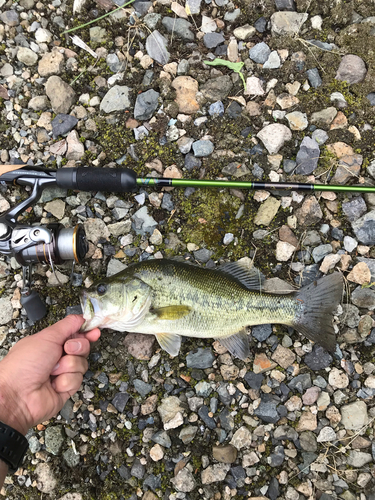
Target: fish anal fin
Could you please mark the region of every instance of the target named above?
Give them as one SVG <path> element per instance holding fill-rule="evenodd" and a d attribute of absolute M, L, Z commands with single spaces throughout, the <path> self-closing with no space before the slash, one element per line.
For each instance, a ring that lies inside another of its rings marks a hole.
<path fill-rule="evenodd" d="M 163 320 L 176 320 L 181 318 L 185 316 L 190 313 L 191 309 L 189 306 L 179 305 L 175 305 L 169 306 L 159 308 L 152 311 L 157 317 L 158 319 Z"/>
<path fill-rule="evenodd" d="M 223 337 L 215 338 L 226 348 L 227 348 L 230 353 L 241 360 L 245 360 L 250 355 L 249 340 L 248 336 L 245 330 L 242 330 L 237 333 L 227 337 Z"/>
<path fill-rule="evenodd" d="M 160 347 L 173 357 L 178 355 L 180 349 L 181 343 L 181 336 L 179 335 L 167 333 L 160 333 L 155 335 Z"/>
<path fill-rule="evenodd" d="M 242 259 L 239 261 L 225 264 L 219 267 L 218 271 L 229 275 L 234 278 L 244 286 L 250 290 L 260 291 L 263 287 L 264 279 L 264 275 L 256 268 L 251 265 L 251 259 Z"/>

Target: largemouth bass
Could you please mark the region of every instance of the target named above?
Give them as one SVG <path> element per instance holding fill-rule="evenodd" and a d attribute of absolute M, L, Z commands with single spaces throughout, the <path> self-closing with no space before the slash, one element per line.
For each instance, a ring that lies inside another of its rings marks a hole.
<path fill-rule="evenodd" d="M 336 342 L 332 321 L 334 311 L 341 300 L 343 285 L 341 274 L 337 273 L 327 276 L 291 294 L 279 295 L 262 292 L 264 278 L 258 270 L 241 261 L 224 265 L 217 269 L 204 268 L 184 262 L 164 259 L 145 261 L 132 265 L 123 271 L 95 284 L 82 294 L 81 301 L 85 322 L 81 330 L 86 331 L 96 327 L 155 335 L 160 346 L 172 356 L 179 354 L 182 336 L 218 339 L 234 356 L 244 360 L 249 354 L 248 336 L 244 330 L 247 326 L 271 323 L 289 325 L 330 351 L 334 351 Z"/>

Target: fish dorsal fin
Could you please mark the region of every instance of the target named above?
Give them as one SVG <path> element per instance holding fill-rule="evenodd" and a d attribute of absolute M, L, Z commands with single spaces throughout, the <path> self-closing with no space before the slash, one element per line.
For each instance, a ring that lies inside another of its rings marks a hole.
<path fill-rule="evenodd" d="M 229 275 L 250 290 L 262 291 L 263 287 L 264 279 L 264 275 L 256 268 L 250 266 L 246 259 L 231 263 L 227 263 L 219 267 L 218 271 Z"/>
<path fill-rule="evenodd" d="M 177 356 L 179 352 L 181 344 L 181 336 L 179 335 L 167 333 L 161 333 L 155 335 L 158 342 L 161 348 L 167 352 L 172 356 Z"/>
<path fill-rule="evenodd" d="M 162 307 L 157 309 L 153 309 L 152 312 L 156 315 L 158 319 L 163 320 L 177 320 L 185 316 L 190 313 L 192 307 L 181 305 L 175 305 L 171 306 Z"/>
<path fill-rule="evenodd" d="M 223 338 L 221 337 L 216 339 L 226 348 L 227 348 L 230 353 L 239 359 L 244 360 L 250 355 L 249 340 L 245 330 L 241 330 L 241 331 L 235 334 Z"/>

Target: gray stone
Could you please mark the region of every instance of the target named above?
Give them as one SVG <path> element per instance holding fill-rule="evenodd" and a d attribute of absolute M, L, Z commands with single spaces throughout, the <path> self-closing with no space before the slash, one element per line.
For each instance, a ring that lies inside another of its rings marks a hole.
<path fill-rule="evenodd" d="M 28 440 L 30 452 L 34 454 L 39 451 L 40 451 L 41 447 L 41 445 L 38 439 L 35 435 L 32 435 Z"/>
<path fill-rule="evenodd" d="M 279 419 L 280 421 L 280 416 L 278 412 L 277 411 L 277 404 L 274 402 L 269 402 L 261 401 L 260 405 L 255 409 L 254 414 L 258 417 L 263 421 L 269 423 L 274 423 L 278 422 Z"/>
<path fill-rule="evenodd" d="M 180 18 L 164 17 L 162 21 L 163 26 L 171 33 L 175 36 L 181 37 L 185 41 L 191 42 L 194 41 L 195 37 L 194 33 L 189 29 L 193 27 L 191 23 L 184 19 Z"/>
<path fill-rule="evenodd" d="M 313 350 L 304 357 L 304 361 L 311 370 L 316 371 L 324 369 L 328 367 L 332 363 L 333 359 L 331 355 L 322 347 L 316 344 L 314 344 Z M 311 450 L 314 451 L 316 450 Z"/>
<path fill-rule="evenodd" d="M 168 43 L 165 37 L 160 34 L 159 31 L 155 30 L 147 37 L 146 42 L 146 50 L 148 55 L 157 62 L 162 65 L 167 64 L 170 58 L 170 54 L 167 49 L 167 45 Z"/>
<path fill-rule="evenodd" d="M 306 136 L 301 143 L 296 159 L 297 166 L 296 169 L 296 174 L 301 175 L 308 175 L 312 173 L 317 168 L 318 162 L 320 155 L 320 150 L 318 145 L 316 141 L 310 137 Z"/>
<path fill-rule="evenodd" d="M 190 171 L 195 168 L 199 168 L 201 166 L 202 162 L 192 154 L 187 154 L 185 157 L 184 165 L 188 171 Z"/>
<path fill-rule="evenodd" d="M 256 44 L 250 49 L 249 54 L 250 59 L 251 59 L 255 62 L 260 64 L 264 64 L 267 60 L 270 54 L 271 54 L 271 50 L 268 45 L 264 42 L 261 42 Z"/>
<path fill-rule="evenodd" d="M 197 251 L 194 251 L 194 258 L 198 261 L 204 263 L 208 262 L 208 261 L 211 257 L 213 253 L 213 252 L 207 249 L 204 248 Z"/>
<path fill-rule="evenodd" d="M 51 122 L 53 134 L 55 138 L 61 135 L 67 134 L 69 132 L 75 127 L 78 122 L 77 118 L 71 115 L 63 114 L 58 114 Z"/>
<path fill-rule="evenodd" d="M 29 48 L 25 47 L 19 47 L 17 54 L 17 59 L 21 62 L 27 66 L 32 66 L 36 64 L 38 60 L 38 56 L 34 51 Z"/>
<path fill-rule="evenodd" d="M 315 140 L 318 145 L 322 145 L 327 141 L 329 137 L 326 131 L 325 131 L 321 129 L 316 129 L 312 134 L 312 139 Z"/>
<path fill-rule="evenodd" d="M 55 113 L 68 113 L 71 107 L 76 99 L 76 95 L 73 89 L 67 83 L 62 80 L 59 76 L 54 75 L 49 77 L 46 83 L 45 87 L 46 93 L 51 103 L 52 108 Z"/>
<path fill-rule="evenodd" d="M 365 79 L 367 72 L 366 66 L 363 60 L 357 55 L 350 54 L 343 57 L 340 64 L 335 78 L 342 81 L 346 81 L 350 84 L 360 83 Z"/>
<path fill-rule="evenodd" d="M 300 444 L 303 450 L 309 452 L 313 452 L 317 451 L 317 440 L 316 436 L 313 432 L 309 431 L 305 431 L 300 434 L 299 439 Z"/>
<path fill-rule="evenodd" d="M 0 16 L 1 21 L 5 24 L 11 27 L 13 27 L 19 25 L 19 17 L 18 13 L 14 10 L 7 10 L 9 11 L 4 11 Z"/>
<path fill-rule="evenodd" d="M 213 417 L 209 416 L 210 410 L 206 405 L 204 405 L 199 408 L 198 413 L 198 414 L 200 418 L 205 424 L 208 428 L 212 430 L 216 428 L 216 423 Z"/>
<path fill-rule="evenodd" d="M 343 211 L 348 218 L 351 222 L 355 221 L 364 214 L 366 213 L 367 209 L 366 203 L 361 196 L 358 196 L 347 202 L 343 202 L 342 207 Z"/>
<path fill-rule="evenodd" d="M 8 323 L 12 320 L 13 316 L 13 309 L 10 301 L 8 297 L 4 297 L 0 298 L 0 325 L 4 325 Z"/>
<path fill-rule="evenodd" d="M 321 86 L 322 84 L 322 80 L 320 76 L 319 72 L 317 68 L 313 68 L 306 71 L 306 73 L 310 84 L 313 88 L 317 88 Z"/>
<path fill-rule="evenodd" d="M 65 440 L 65 436 L 64 431 L 62 426 L 51 426 L 46 428 L 45 433 L 45 440 L 46 450 L 54 455 L 58 455 L 60 451 Z"/>
<path fill-rule="evenodd" d="M 195 479 L 192 473 L 185 467 L 180 470 L 176 476 L 171 480 L 172 485 L 173 484 L 177 491 L 186 493 L 187 492 L 192 492 L 196 488 L 197 484 Z"/>
<path fill-rule="evenodd" d="M 61 417 L 68 422 L 70 422 L 72 418 L 74 418 L 73 408 L 74 404 L 72 400 L 70 399 L 68 399 L 63 407 L 60 412 Z"/>
<path fill-rule="evenodd" d="M 72 448 L 68 448 L 63 454 L 63 458 L 68 467 L 72 468 L 77 467 L 80 461 L 80 457 L 79 452 L 75 453 Z"/>
<path fill-rule="evenodd" d="M 109 68 L 113 73 L 117 73 L 125 70 L 126 64 L 125 60 L 120 61 L 119 57 L 115 53 L 111 53 L 107 55 L 106 62 Z"/>
<path fill-rule="evenodd" d="M 221 172 L 225 175 L 229 175 L 232 176 L 236 178 L 239 178 L 250 173 L 250 170 L 245 166 L 247 165 L 243 164 L 239 165 L 238 162 L 232 162 L 224 167 Z"/>
<path fill-rule="evenodd" d="M 270 324 L 263 324 L 265 325 L 261 325 L 253 326 L 251 330 L 251 334 L 254 338 L 260 342 L 267 340 L 267 339 L 272 333 L 272 325 Z"/>
<path fill-rule="evenodd" d="M 367 406 L 365 402 L 361 401 L 357 401 L 344 406 L 341 409 L 341 423 L 346 430 L 350 430 L 357 431 L 363 428 L 368 423 L 368 419 Z"/>
<path fill-rule="evenodd" d="M 296 5 L 294 0 L 275 0 L 275 5 L 277 10 L 280 11 L 295 11 L 296 9 Z"/>
<path fill-rule="evenodd" d="M 232 80 L 228 75 L 224 75 L 216 78 L 209 79 L 207 82 L 200 86 L 200 90 L 205 98 L 211 101 L 217 101 L 225 99 L 229 94 L 233 86 Z"/>
<path fill-rule="evenodd" d="M 366 245 L 375 245 L 375 210 L 372 210 L 352 223 L 352 227 L 354 232 L 356 236 L 360 242 Z"/>
<path fill-rule="evenodd" d="M 211 49 L 216 47 L 224 42 L 225 40 L 224 36 L 220 33 L 214 33 L 206 33 L 203 38 L 204 43 L 207 48 Z"/>
<path fill-rule="evenodd" d="M 113 406 L 121 413 L 123 413 L 126 405 L 130 397 L 129 393 L 123 392 L 119 392 L 113 397 L 112 402 Z"/>
<path fill-rule="evenodd" d="M 358 246 L 358 242 L 353 238 L 350 236 L 345 236 L 343 239 L 344 246 L 345 250 L 349 252 L 350 253 Z"/>
<path fill-rule="evenodd" d="M 132 217 L 133 223 L 133 228 L 136 232 L 138 234 L 144 235 L 148 233 L 152 234 L 154 230 L 158 223 L 148 214 L 148 209 L 145 205 L 137 211 Z"/>
<path fill-rule="evenodd" d="M 217 101 L 209 106 L 209 115 L 212 116 L 223 116 L 224 114 L 224 106 L 222 102 L 223 101 Z"/>
<path fill-rule="evenodd" d="M 271 453 L 269 457 L 267 457 L 267 461 L 270 466 L 273 467 L 279 467 L 283 462 L 285 458 L 284 447 L 280 445 L 274 448 L 274 453 Z"/>
<path fill-rule="evenodd" d="M 283 164 L 283 169 L 285 173 L 289 174 L 293 172 L 295 170 L 296 166 L 296 162 L 293 160 L 288 159 L 284 159 Z"/>
<path fill-rule="evenodd" d="M 135 390 L 143 397 L 144 397 L 152 391 L 153 386 L 150 384 L 146 383 L 143 381 L 139 379 L 135 379 L 133 383 L 134 387 Z"/>
<path fill-rule="evenodd" d="M 202 484 L 211 484 L 217 482 L 223 481 L 227 474 L 230 469 L 230 464 L 219 463 L 219 464 L 210 465 L 202 471 L 201 476 Z"/>
<path fill-rule="evenodd" d="M 309 373 L 305 373 L 307 374 L 302 374 L 298 375 L 295 377 L 289 382 L 288 383 L 288 387 L 292 390 L 296 390 L 296 389 L 301 393 L 305 392 L 304 391 L 312 386 L 311 379 L 311 377 Z"/>
<path fill-rule="evenodd" d="M 333 249 L 331 244 L 323 244 L 313 249 L 312 254 L 315 263 L 317 263 L 323 260 L 325 256 L 326 256 L 331 253 L 332 253 Z"/>
<path fill-rule="evenodd" d="M 266 125 L 256 136 L 262 141 L 270 155 L 277 154 L 280 149 L 281 149 L 285 142 L 291 140 L 292 134 L 289 128 L 282 124 L 274 123 L 275 124 Z"/>
<path fill-rule="evenodd" d="M 372 455 L 369 453 L 362 452 L 355 450 L 350 450 L 349 453 L 347 460 L 347 464 L 355 468 L 361 468 L 372 461 Z"/>
<path fill-rule="evenodd" d="M 100 110 L 106 113 L 111 113 L 115 111 L 122 111 L 130 107 L 129 93 L 130 89 L 126 86 L 114 85 L 106 94 L 102 100 L 100 104 Z"/>
<path fill-rule="evenodd" d="M 302 26 L 308 18 L 308 13 L 302 13 L 283 11 L 275 12 L 271 17 L 271 27 L 273 34 L 278 35 L 296 35 L 300 30 Z"/>
<path fill-rule="evenodd" d="M 158 99 L 160 94 L 154 90 L 151 89 L 138 95 L 136 101 L 134 109 L 134 118 L 138 120 L 147 120 L 151 118 L 158 106 Z"/>
<path fill-rule="evenodd" d="M 352 303 L 358 307 L 373 310 L 375 309 L 375 290 L 368 288 L 363 288 L 359 286 L 353 291 L 351 295 L 351 299 Z"/>
<path fill-rule="evenodd" d="M 186 363 L 188 368 L 193 368 L 204 369 L 211 368 L 214 360 L 215 360 L 215 356 L 210 348 L 198 348 L 193 351 L 189 352 L 186 358 Z"/>
<path fill-rule="evenodd" d="M 162 14 L 154 13 L 153 12 L 148 14 L 143 18 L 143 21 L 147 27 L 151 30 L 154 30 L 156 27 L 162 16 L 160 15 Z"/>
<path fill-rule="evenodd" d="M 281 61 L 279 55 L 277 51 L 272 51 L 267 60 L 264 64 L 263 67 L 263 69 L 276 69 L 280 67 L 281 65 Z"/>
<path fill-rule="evenodd" d="M 227 11 L 224 16 L 224 20 L 230 23 L 234 22 L 241 14 L 241 10 L 238 8 L 230 12 Z"/>
<path fill-rule="evenodd" d="M 153 434 L 151 438 L 152 441 L 166 448 L 170 448 L 172 443 L 170 438 L 166 431 L 162 430 L 160 430 Z"/>
<path fill-rule="evenodd" d="M 194 153 L 195 157 L 203 157 L 208 156 L 213 152 L 214 148 L 214 144 L 209 140 L 198 140 L 193 143 L 192 146 Z"/>

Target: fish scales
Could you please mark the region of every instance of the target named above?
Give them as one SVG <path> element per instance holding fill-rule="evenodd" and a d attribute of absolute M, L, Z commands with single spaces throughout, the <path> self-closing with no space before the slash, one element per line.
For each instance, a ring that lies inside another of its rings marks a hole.
<path fill-rule="evenodd" d="M 250 268 L 243 262 L 229 263 L 217 269 L 209 269 L 173 260 L 162 259 L 145 261 L 132 265 L 116 275 L 102 280 L 83 293 L 81 299 L 85 322 L 81 331 L 88 331 L 95 327 L 155 335 L 161 347 L 174 357 L 178 354 L 181 343 L 181 336 L 216 338 L 234 355 L 245 360 L 249 354 L 249 340 L 243 328 L 254 325 L 273 323 L 291 326 L 311 340 L 319 343 L 328 350 L 334 351 L 336 343 L 335 332 L 332 323 L 334 311 L 342 298 L 343 282 L 341 273 L 334 273 L 290 294 L 269 294 L 261 291 L 262 275 L 254 268 Z"/>

